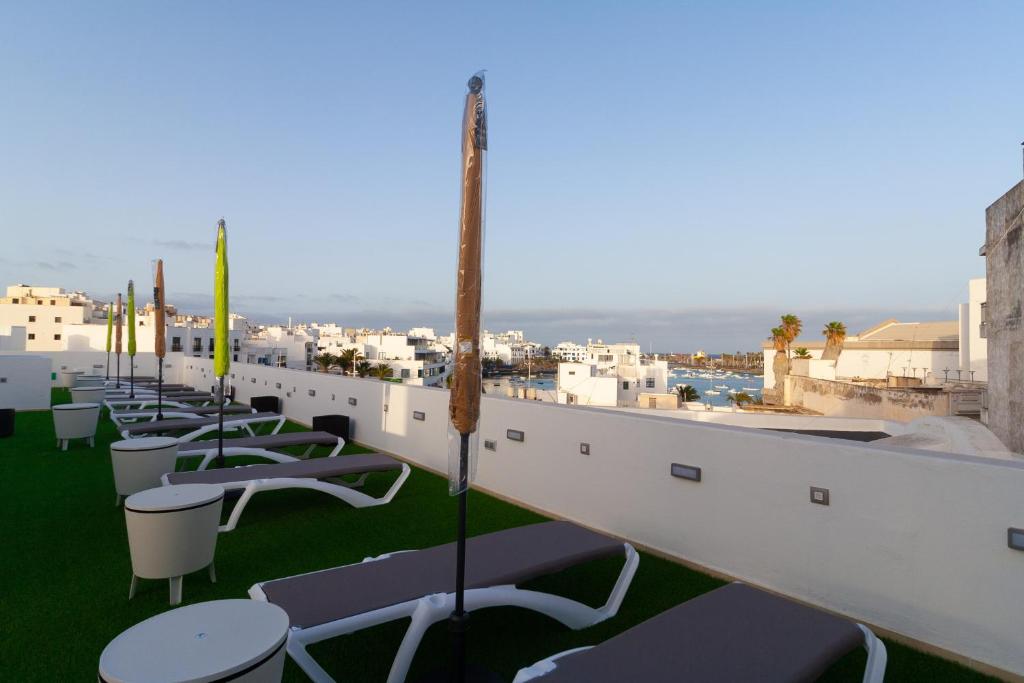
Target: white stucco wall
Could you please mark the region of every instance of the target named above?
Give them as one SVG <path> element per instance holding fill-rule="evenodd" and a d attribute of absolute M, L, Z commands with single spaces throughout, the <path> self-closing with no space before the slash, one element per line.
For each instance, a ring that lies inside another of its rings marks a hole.
<path fill-rule="evenodd" d="M 0 359 L 0 408 L 13 408 L 17 410 L 36 410 L 50 408 L 51 370 L 51 362 L 48 357 L 32 354 L 1 354 Z"/>
<path fill-rule="evenodd" d="M 1022 462 L 946 454 L 692 422 L 659 416 L 484 397 L 479 438 L 497 440 L 497 451 L 481 450 L 477 486 L 511 499 L 681 558 L 1017 674 L 1024 674 L 1024 592 L 1019 589 L 1024 570 L 1024 553 L 1007 548 L 1007 527 L 1024 527 L 1024 466 Z M 447 391 L 438 389 L 254 366 L 235 366 L 235 387 L 241 401 L 258 394 L 282 395 L 285 414 L 308 425 L 316 414 L 341 413 L 354 418 L 354 439 L 441 473 L 447 469 Z M 212 382 L 209 360 L 186 359 L 184 381 L 200 386 Z M 703 482 L 694 483 L 669 476 L 673 461 L 703 468 Z M 809 485 L 830 488 L 830 507 L 809 503 Z M 507 440 L 506 429 L 524 430 L 524 443 Z M 590 443 L 590 456 L 580 455 L 579 442 Z M 412 420 L 412 411 L 424 411 L 425 421 Z"/>

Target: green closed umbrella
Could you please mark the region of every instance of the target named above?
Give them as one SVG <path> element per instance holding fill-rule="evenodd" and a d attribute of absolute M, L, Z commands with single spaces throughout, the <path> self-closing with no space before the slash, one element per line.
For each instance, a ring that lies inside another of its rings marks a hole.
<path fill-rule="evenodd" d="M 229 281 L 226 238 L 226 225 L 223 218 L 218 223 L 216 251 L 214 294 L 214 373 L 219 382 L 218 399 L 219 403 L 218 466 L 223 466 L 223 417 L 224 395 L 224 379 L 230 366 L 228 334 L 229 326 Z"/>
<path fill-rule="evenodd" d="M 109 358 L 112 348 L 113 319 L 114 315 L 114 306 L 113 302 L 109 302 L 108 309 L 108 314 L 106 340 L 106 351 L 107 355 L 106 368 L 106 380 L 109 380 Z"/>
<path fill-rule="evenodd" d="M 134 399 L 134 357 L 136 353 L 135 307 L 134 286 L 132 280 L 129 279 L 127 293 L 127 321 L 128 351 L 130 371 L 130 392 L 129 397 Z"/>

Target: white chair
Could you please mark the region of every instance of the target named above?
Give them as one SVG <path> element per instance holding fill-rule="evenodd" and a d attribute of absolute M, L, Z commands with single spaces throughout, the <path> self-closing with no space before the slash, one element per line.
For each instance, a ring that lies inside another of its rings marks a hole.
<path fill-rule="evenodd" d="M 111 458 L 116 494 L 115 505 L 119 505 L 122 498 L 144 490 L 160 486 L 162 476 L 175 470 L 178 453 L 178 441 L 171 437 L 149 437 L 115 442 L 111 444 Z"/>

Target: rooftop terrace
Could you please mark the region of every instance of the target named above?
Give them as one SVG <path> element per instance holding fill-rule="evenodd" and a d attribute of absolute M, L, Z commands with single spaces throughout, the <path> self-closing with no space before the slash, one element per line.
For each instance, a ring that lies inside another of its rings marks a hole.
<path fill-rule="evenodd" d="M 1 566 L 3 631 L 0 652 L 5 680 L 92 680 L 102 648 L 127 627 L 168 609 L 166 581 L 143 581 L 134 600 L 127 600 L 130 566 L 123 510 L 115 506 L 108 444 L 118 438 L 111 422 L 103 418 L 94 449 L 77 444 L 65 453 L 55 449 L 50 413 L 43 411 L 18 413 L 14 438 L 0 440 L 0 474 L 4 483 L 4 512 L 0 526 L 6 546 Z M 203 571 L 185 578 L 184 604 L 230 597 L 242 598 L 255 582 L 358 561 L 367 556 L 400 549 L 426 547 L 454 540 L 456 511 L 444 478 L 416 467 L 395 500 L 386 506 L 357 510 L 310 491 L 285 491 L 263 494 L 249 508 L 238 529 L 219 538 L 216 558 L 218 583 L 211 585 Z M 723 584 L 721 580 L 649 553 L 643 553 L 638 572 L 618 616 L 588 629 L 573 632 L 538 614 L 510 608 L 490 609 L 473 614 L 469 657 L 510 678 L 517 669 L 558 651 L 602 641 L 670 607 Z M 383 681 L 405 625 L 392 624 L 317 645 L 313 653 L 339 681 Z M 962 666 L 888 640 L 888 681 L 969 681 L 992 680 Z M 536 586 L 594 604 L 602 602 L 621 564 L 601 561 L 545 579 Z M 470 496 L 469 534 L 473 535 L 540 521 L 541 515 L 474 490 Z M 446 625 L 433 626 L 418 651 L 409 680 L 442 664 L 448 652 Z M 865 657 L 859 650 L 829 670 L 823 681 L 859 681 Z M 384 493 L 392 477 L 378 474 L 366 483 L 373 495 Z M 289 660 L 284 680 L 306 680 L 301 671 Z M 54 402 L 67 402 L 66 390 L 53 390 Z M 364 447 L 349 443 L 344 453 L 366 452 Z M 304 429 L 292 421 L 285 430 Z"/>

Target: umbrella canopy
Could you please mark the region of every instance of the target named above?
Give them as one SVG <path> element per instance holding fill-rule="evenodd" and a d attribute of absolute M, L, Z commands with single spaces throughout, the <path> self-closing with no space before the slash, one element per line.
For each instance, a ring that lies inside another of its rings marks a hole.
<path fill-rule="evenodd" d="M 452 426 L 460 435 L 476 431 L 479 414 L 481 389 L 480 318 L 482 288 L 483 188 L 484 152 L 486 148 L 486 112 L 483 93 L 484 82 L 481 73 L 470 78 L 464 109 L 462 132 L 462 194 L 460 222 L 455 331 L 455 356 L 449 409 Z"/>
<path fill-rule="evenodd" d="M 230 365 L 228 334 L 229 323 L 228 319 L 229 283 L 226 238 L 226 224 L 222 218 L 218 223 L 217 241 L 216 245 L 215 288 L 214 298 L 215 312 L 214 332 L 215 336 L 214 363 L 214 375 L 219 378 L 224 377 L 228 372 Z"/>
<path fill-rule="evenodd" d="M 110 302 L 108 306 L 108 314 L 106 338 L 106 351 L 109 355 L 112 349 L 113 318 L 114 316 L 114 303 Z"/>
<path fill-rule="evenodd" d="M 135 301 L 133 281 L 129 279 L 127 293 L 127 325 L 128 347 L 127 352 L 130 357 L 134 357 L 136 353 L 135 314 Z"/>
<path fill-rule="evenodd" d="M 162 259 L 156 260 L 156 269 L 154 283 L 154 348 L 156 357 L 161 359 L 165 357 L 166 351 L 166 336 L 164 302 L 164 283 Z"/>
<path fill-rule="evenodd" d="M 121 294 L 118 292 L 116 303 L 116 324 L 115 347 L 115 351 L 118 355 L 122 353 L 122 309 L 123 311 Z"/>

